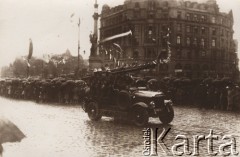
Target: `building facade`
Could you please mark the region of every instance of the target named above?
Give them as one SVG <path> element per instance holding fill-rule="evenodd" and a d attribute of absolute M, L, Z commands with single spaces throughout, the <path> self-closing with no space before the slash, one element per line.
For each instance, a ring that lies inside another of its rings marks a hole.
<path fill-rule="evenodd" d="M 233 38 L 234 33 L 233 28 L 234 21 L 232 11 L 225 13 L 220 12 L 216 0 L 209 0 L 204 3 L 200 3 L 180 0 L 125 0 L 124 4 L 111 8 L 107 5 L 103 5 L 100 17 L 100 33 L 98 55 L 103 66 L 108 66 L 113 67 L 135 63 L 139 64 L 158 59 L 158 57 L 165 58 L 170 54 L 170 61 L 166 63 L 161 63 L 157 69 L 157 73 L 160 77 L 169 76 L 183 76 L 191 78 L 218 77 L 228 77 L 235 78 L 238 74 L 237 42 Z"/>

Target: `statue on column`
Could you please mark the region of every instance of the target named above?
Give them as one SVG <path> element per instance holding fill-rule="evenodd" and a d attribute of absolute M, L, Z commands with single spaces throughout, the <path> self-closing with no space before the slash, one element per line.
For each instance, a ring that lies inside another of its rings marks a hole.
<path fill-rule="evenodd" d="M 91 33 L 89 37 L 90 37 L 90 41 L 92 45 L 91 46 L 90 52 L 90 56 L 96 56 L 97 46 L 97 36 L 96 35 Z"/>

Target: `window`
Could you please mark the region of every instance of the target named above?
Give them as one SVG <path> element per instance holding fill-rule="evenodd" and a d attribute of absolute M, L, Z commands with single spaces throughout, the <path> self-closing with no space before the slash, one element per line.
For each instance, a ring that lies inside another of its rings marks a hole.
<path fill-rule="evenodd" d="M 198 27 L 194 27 L 194 33 L 196 33 L 197 35 L 198 31 Z"/>
<path fill-rule="evenodd" d="M 186 41 L 187 46 L 190 46 L 191 42 L 190 44 L 190 38 L 188 37 L 187 36 Z"/>
<path fill-rule="evenodd" d="M 194 17 L 194 21 L 198 21 L 198 17 L 195 13 Z"/>
<path fill-rule="evenodd" d="M 221 34 L 221 36 L 224 36 L 224 29 L 222 29 Z"/>
<path fill-rule="evenodd" d="M 224 48 L 225 42 L 224 44 L 224 39 L 221 39 L 221 47 Z"/>
<path fill-rule="evenodd" d="M 194 46 L 197 46 L 197 38 L 194 38 L 193 43 Z"/>
<path fill-rule="evenodd" d="M 205 47 L 205 39 L 202 38 L 201 41 L 201 46 L 204 47 Z"/>
<path fill-rule="evenodd" d="M 177 58 L 181 58 L 182 56 L 182 51 L 181 50 L 177 50 Z"/>
<path fill-rule="evenodd" d="M 177 24 L 177 31 L 181 31 L 181 24 Z"/>
<path fill-rule="evenodd" d="M 146 32 L 145 38 L 145 42 L 150 43 L 152 43 L 156 41 L 155 36 L 155 32 L 154 34 L 155 31 L 153 26 L 151 25 L 150 25 L 146 27 L 146 31 L 145 34 Z"/>
<path fill-rule="evenodd" d="M 153 34 L 152 29 L 149 29 L 148 31 L 148 35 L 151 36 Z"/>
<path fill-rule="evenodd" d="M 166 1 L 167 2 L 163 2 L 163 6 L 166 7 L 168 7 L 168 2 Z"/>
<path fill-rule="evenodd" d="M 180 19 L 181 19 L 181 14 L 182 14 L 179 10 L 177 13 L 177 18 Z"/>
<path fill-rule="evenodd" d="M 212 51 L 212 59 L 216 60 L 217 59 L 217 55 L 216 51 Z"/>
<path fill-rule="evenodd" d="M 135 4 L 135 8 L 139 8 L 140 7 L 139 2 L 136 2 Z"/>
<path fill-rule="evenodd" d="M 212 28 L 212 35 L 216 35 L 216 28 Z"/>
<path fill-rule="evenodd" d="M 204 57 L 206 56 L 206 52 L 205 51 L 201 51 L 201 56 Z"/>
<path fill-rule="evenodd" d="M 212 39 L 212 47 L 216 47 L 216 39 Z"/>
<path fill-rule="evenodd" d="M 168 13 L 163 13 L 163 18 L 168 18 Z"/>
<path fill-rule="evenodd" d="M 191 59 L 191 52 L 189 50 L 187 53 L 187 58 L 190 59 Z"/>
<path fill-rule="evenodd" d="M 152 12 L 149 12 L 148 14 L 148 18 L 154 18 L 155 16 L 156 15 Z"/>
<path fill-rule="evenodd" d="M 212 23 L 216 23 L 216 18 L 214 17 L 212 17 Z"/>
<path fill-rule="evenodd" d="M 139 25 L 135 25 L 134 28 L 134 36 L 135 36 L 134 40 L 135 38 L 134 43 L 137 45 L 139 45 L 140 37 L 140 26 Z"/>
<path fill-rule="evenodd" d="M 190 33 L 190 26 L 186 26 L 186 32 L 189 33 Z"/>
<path fill-rule="evenodd" d="M 204 34 L 205 34 L 205 27 L 201 27 L 201 33 Z"/>
<path fill-rule="evenodd" d="M 203 15 L 201 15 L 201 21 L 204 22 L 205 20 L 205 16 Z"/>
<path fill-rule="evenodd" d="M 181 44 L 181 37 L 179 36 L 177 36 L 177 44 Z"/>
<path fill-rule="evenodd" d="M 135 10 L 137 11 L 134 11 L 134 17 L 136 18 L 140 18 L 141 16 L 141 12 L 139 10 Z"/>
<path fill-rule="evenodd" d="M 155 5 L 154 2 L 155 1 L 148 1 L 148 9 L 150 10 L 154 10 Z"/>
<path fill-rule="evenodd" d="M 186 15 L 186 19 L 189 20 L 190 20 L 190 14 L 188 12 Z"/>
<path fill-rule="evenodd" d="M 185 50 L 184 52 L 183 50 L 182 54 L 182 58 L 186 58 L 187 55 Z"/>

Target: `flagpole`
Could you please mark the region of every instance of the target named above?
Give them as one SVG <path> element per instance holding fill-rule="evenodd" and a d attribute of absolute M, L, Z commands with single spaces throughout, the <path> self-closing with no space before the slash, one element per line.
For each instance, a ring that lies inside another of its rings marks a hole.
<path fill-rule="evenodd" d="M 78 28 L 79 26 L 78 31 L 78 69 L 77 67 L 78 72 L 77 73 L 79 72 L 80 64 L 80 17 L 79 19 Z"/>
<path fill-rule="evenodd" d="M 27 63 L 27 79 L 29 76 L 29 64 L 28 66 L 29 62 L 29 58 L 27 61 L 28 65 Z"/>
<path fill-rule="evenodd" d="M 44 78 L 44 56 L 43 54 L 42 67 L 42 78 Z"/>
<path fill-rule="evenodd" d="M 27 57 L 27 79 L 29 76 L 29 71 L 30 65 L 29 60 L 31 59 L 33 51 L 33 46 L 31 38 L 28 40 L 30 41 L 29 48 L 29 53 Z"/>

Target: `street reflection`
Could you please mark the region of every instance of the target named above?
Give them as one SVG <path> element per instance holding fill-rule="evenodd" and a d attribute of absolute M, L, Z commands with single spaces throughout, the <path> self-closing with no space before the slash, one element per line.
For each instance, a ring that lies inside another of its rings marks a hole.
<path fill-rule="evenodd" d="M 20 143 L 9 143 L 3 144 L 5 150 L 3 154 L 4 157 L 48 157 L 53 156 L 64 157 L 69 156 L 73 157 L 126 156 L 142 156 L 143 146 L 143 128 L 134 126 L 131 122 L 115 122 L 113 118 L 103 117 L 99 122 L 94 122 L 89 120 L 86 113 L 83 112 L 80 106 L 70 106 L 43 104 L 38 104 L 28 101 L 18 101 L 0 98 L 0 114 L 15 123 L 24 133 L 28 137 L 23 139 Z M 214 110 L 201 110 L 197 108 L 192 108 L 179 106 L 175 106 L 175 117 L 173 121 L 170 125 L 162 125 L 158 118 L 150 118 L 150 124 L 144 127 L 159 128 L 159 133 L 161 133 L 162 128 L 172 127 L 170 131 L 164 140 L 164 143 L 170 148 L 175 142 L 176 144 L 175 137 L 179 134 L 186 135 L 190 140 L 190 150 L 193 146 L 192 141 L 192 135 L 208 135 L 210 129 L 214 129 L 214 134 L 218 134 L 222 136 L 225 134 L 232 134 L 235 136 L 238 144 L 240 137 L 240 116 L 234 113 Z M 207 152 L 206 141 L 200 142 L 200 152 L 203 157 Z M 214 141 L 214 148 L 217 148 L 222 141 Z M 164 154 L 160 148 L 158 154 L 164 156 Z"/>

